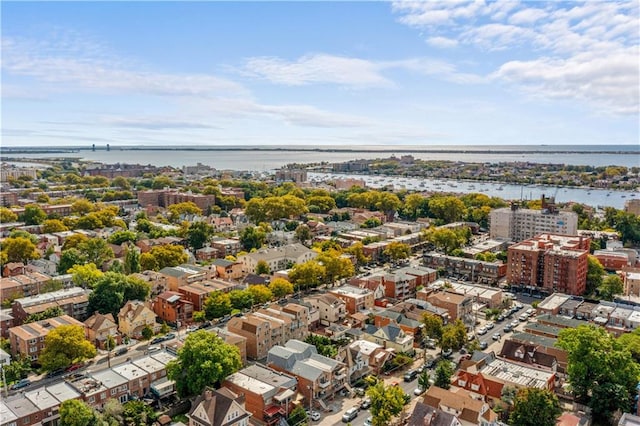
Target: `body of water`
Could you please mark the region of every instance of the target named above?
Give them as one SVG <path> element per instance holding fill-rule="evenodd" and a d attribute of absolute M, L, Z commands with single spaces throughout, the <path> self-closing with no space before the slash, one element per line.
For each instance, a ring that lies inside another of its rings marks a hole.
<path fill-rule="evenodd" d="M 189 147 L 179 148 L 113 147 L 109 152 L 103 148 L 93 151 L 86 149 L 70 153 L 12 153 L 10 148 L 3 149 L 2 156 L 28 158 L 69 157 L 112 164 L 116 163 L 143 164 L 178 167 L 200 163 L 222 170 L 240 170 L 263 171 L 273 170 L 291 163 L 344 162 L 356 159 L 368 159 L 387 158 L 391 156 L 413 155 L 415 159 L 451 161 L 493 163 L 504 162 L 523 162 L 577 165 L 604 166 L 614 165 L 627 167 L 640 166 L 640 147 L 627 145 L 616 146 L 418 146 L 321 147 L 316 150 L 297 147 L 274 147 L 270 150 L 263 147 L 235 147 L 219 148 Z"/>
<path fill-rule="evenodd" d="M 580 202 L 591 206 L 612 207 L 619 209 L 623 208 L 626 200 L 633 199 L 640 199 L 640 191 L 619 191 L 603 189 L 577 188 L 572 188 L 538 185 L 512 185 L 500 183 L 493 183 L 420 178 L 374 176 L 355 174 L 308 173 L 309 180 L 318 182 L 343 178 L 363 179 L 368 187 L 376 189 L 391 186 L 396 190 L 405 189 L 419 191 L 463 193 L 481 193 L 502 198 L 508 200 L 521 200 L 540 199 L 541 195 L 554 196 L 557 202 Z"/>

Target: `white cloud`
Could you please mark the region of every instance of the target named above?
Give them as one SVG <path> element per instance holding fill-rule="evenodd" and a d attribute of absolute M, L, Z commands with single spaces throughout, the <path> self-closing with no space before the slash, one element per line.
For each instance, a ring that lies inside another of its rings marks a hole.
<path fill-rule="evenodd" d="M 452 48 L 458 46 L 458 40 L 440 36 L 436 36 L 427 38 L 426 43 L 434 47 L 441 48 Z"/>
<path fill-rule="evenodd" d="M 314 83 L 318 84 L 329 83 L 355 87 L 388 87 L 394 85 L 391 81 L 382 76 L 374 64 L 367 60 L 323 54 L 306 55 L 293 62 L 289 62 L 273 57 L 266 57 L 250 58 L 245 65 L 245 70 L 250 74 L 264 78 L 275 83 L 296 86 Z"/>
<path fill-rule="evenodd" d="M 532 95 L 554 99 L 572 99 L 578 103 L 586 101 L 596 109 L 618 114 L 634 113 L 639 110 L 638 90 L 640 51 L 640 29 L 638 22 L 640 2 L 533 2 L 523 3 L 507 0 L 484 4 L 480 2 L 428 2 L 420 3 L 394 2 L 392 8 L 401 23 L 418 28 L 424 33 L 427 43 L 442 38 L 487 51 L 501 51 L 502 57 L 512 51 L 519 59 L 528 55 L 531 59 L 506 60 L 491 73 L 491 78 L 498 81 L 502 80 L 522 89 Z"/>
<path fill-rule="evenodd" d="M 219 128 L 221 127 L 200 121 L 179 121 L 174 118 L 176 117 L 105 117 L 100 121 L 106 124 L 115 127 L 132 128 L 152 130 L 194 129 L 210 129 Z"/>

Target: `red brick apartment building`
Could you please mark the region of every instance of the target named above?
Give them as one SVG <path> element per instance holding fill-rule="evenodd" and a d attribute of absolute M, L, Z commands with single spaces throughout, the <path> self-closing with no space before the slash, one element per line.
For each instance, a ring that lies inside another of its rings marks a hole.
<path fill-rule="evenodd" d="M 587 260 L 589 252 L 590 238 L 549 234 L 541 234 L 529 240 L 523 241 L 508 248 L 507 273 L 507 279 L 510 284 L 532 288 L 537 288 L 549 293 L 558 292 L 573 295 L 582 295 L 586 288 Z"/>
<path fill-rule="evenodd" d="M 211 195 L 187 193 L 180 192 L 174 189 L 166 189 L 160 190 L 141 191 L 137 193 L 138 203 L 142 206 L 154 206 L 167 207 L 173 204 L 176 204 L 184 202 L 192 202 L 197 206 L 204 211 L 215 204 L 215 195 Z"/>

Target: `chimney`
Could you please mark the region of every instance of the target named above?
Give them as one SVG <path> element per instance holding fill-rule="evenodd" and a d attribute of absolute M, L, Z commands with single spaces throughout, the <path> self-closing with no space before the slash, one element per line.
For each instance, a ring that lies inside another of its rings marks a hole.
<path fill-rule="evenodd" d="M 213 393 L 210 389 L 206 389 L 205 392 L 205 399 L 206 401 L 210 401 L 213 397 Z"/>

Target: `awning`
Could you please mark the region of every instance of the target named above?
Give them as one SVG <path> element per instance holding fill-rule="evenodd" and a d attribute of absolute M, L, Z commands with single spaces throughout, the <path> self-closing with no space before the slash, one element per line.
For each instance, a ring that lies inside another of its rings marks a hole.
<path fill-rule="evenodd" d="M 282 402 L 290 398 L 294 395 L 295 395 L 295 392 L 290 389 L 286 389 L 281 392 L 275 395 L 274 399 L 279 402 Z"/>

